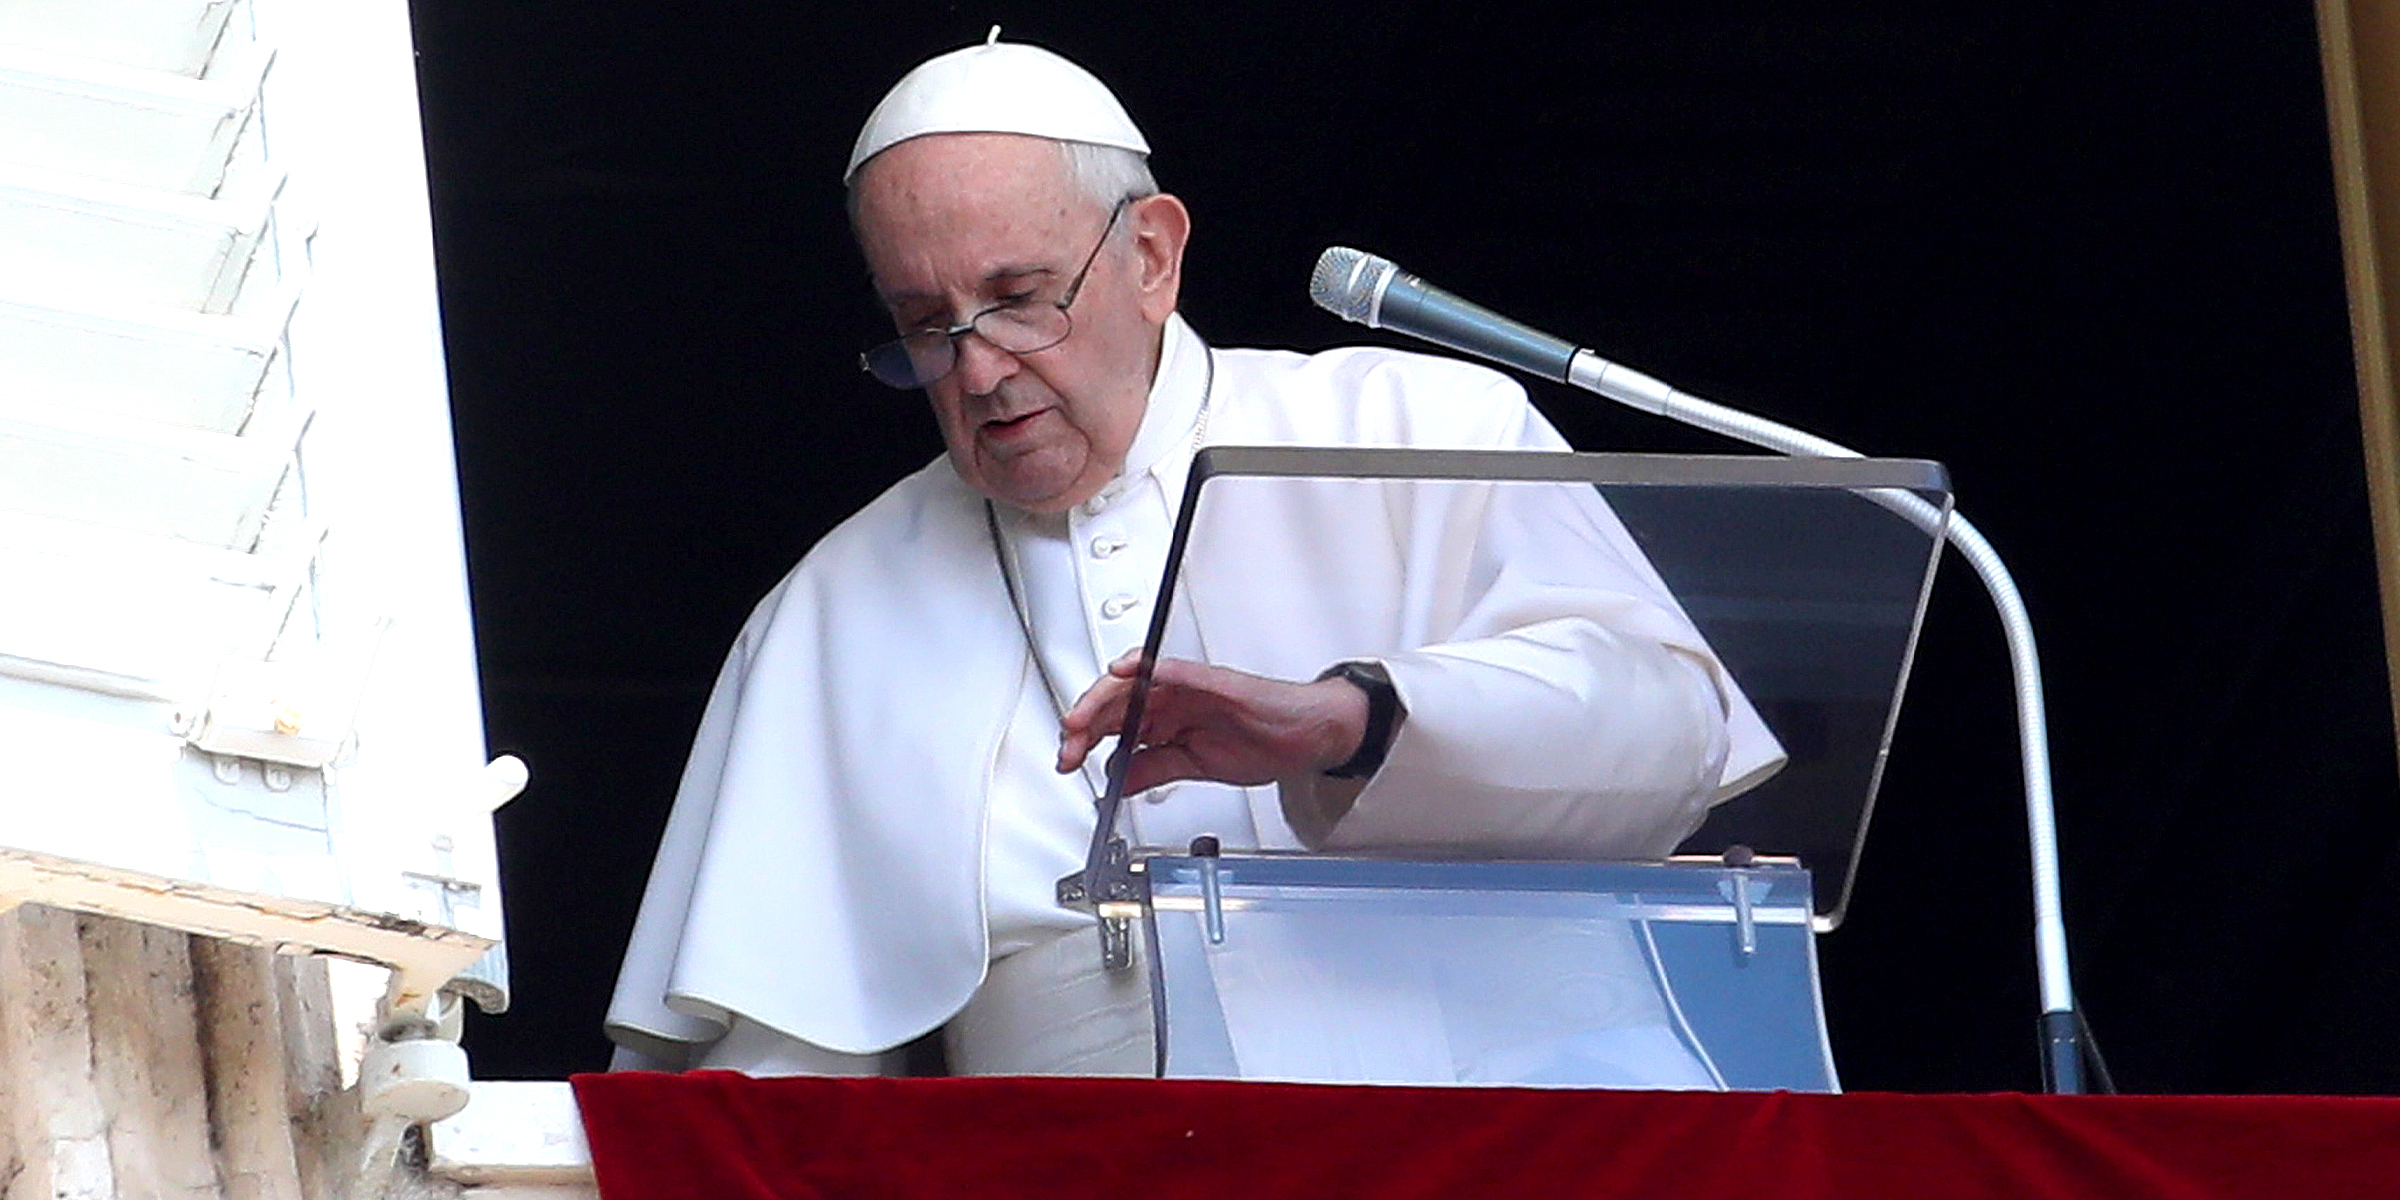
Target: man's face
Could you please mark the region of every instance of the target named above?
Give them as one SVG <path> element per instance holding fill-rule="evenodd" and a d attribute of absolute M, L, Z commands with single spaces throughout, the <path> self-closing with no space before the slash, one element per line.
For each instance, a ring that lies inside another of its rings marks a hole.
<path fill-rule="evenodd" d="M 1063 342 L 1041 351 L 1009 355 L 972 332 L 956 337 L 957 366 L 927 388 L 954 470 L 975 491 L 1033 512 L 1059 512 L 1088 498 L 1120 472 L 1144 411 L 1165 320 L 1174 307 L 1182 243 L 1181 204 L 1162 196 L 1131 204 L 1119 219 L 1133 228 L 1101 249 L 1070 311 L 1073 329 Z M 855 180 L 857 234 L 877 291 L 901 332 L 955 325 L 990 307 L 1022 299 L 1044 304 L 1060 299 L 1108 222 L 1109 207 L 1081 193 L 1070 180 L 1057 143 L 1014 135 L 959 134 L 919 137 L 887 149 L 863 166 Z"/>

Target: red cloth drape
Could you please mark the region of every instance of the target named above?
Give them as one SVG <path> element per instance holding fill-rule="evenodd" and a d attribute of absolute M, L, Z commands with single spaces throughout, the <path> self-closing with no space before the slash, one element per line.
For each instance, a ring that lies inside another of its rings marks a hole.
<path fill-rule="evenodd" d="M 1008 1079 L 754 1079 L 726 1073 L 581 1075 L 573 1080 L 604 1200 L 922 1197 L 1250 1200 L 1254 1198 L 1606 1197 L 1627 1200 L 1800 1200 L 1900 1196 L 1915 1200 L 2080 1200 L 2102 1198 L 2331 1200 L 2400 1196 L 2400 1099 L 2301 1097 L 2120 1097 L 1725 1094 L 1292 1085 L 1193 1081 Z"/>

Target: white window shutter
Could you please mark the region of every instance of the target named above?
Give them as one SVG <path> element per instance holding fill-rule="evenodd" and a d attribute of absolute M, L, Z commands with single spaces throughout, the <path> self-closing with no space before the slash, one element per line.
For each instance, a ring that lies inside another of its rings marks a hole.
<path fill-rule="evenodd" d="M 506 1004 L 497 948 L 502 932 L 489 812 L 523 785 L 520 765 L 484 761 L 409 30 L 402 0 L 15 0 L 0 6 L 0 905 L 29 900 L 304 951 L 327 951 L 394 965 L 403 1007 L 448 984 L 493 1009 Z"/>

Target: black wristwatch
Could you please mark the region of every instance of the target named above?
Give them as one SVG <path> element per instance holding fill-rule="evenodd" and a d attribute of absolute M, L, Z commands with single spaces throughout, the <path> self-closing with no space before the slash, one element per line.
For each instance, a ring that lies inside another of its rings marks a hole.
<path fill-rule="evenodd" d="M 1383 664 L 1370 661 L 1345 661 L 1328 668 L 1316 678 L 1320 681 L 1338 677 L 1359 688 L 1367 697 L 1368 711 L 1364 732 L 1356 752 L 1347 760 L 1322 772 L 1327 776 L 1345 779 L 1369 778 L 1381 766 L 1400 718 L 1405 715 L 1405 709 Z"/>

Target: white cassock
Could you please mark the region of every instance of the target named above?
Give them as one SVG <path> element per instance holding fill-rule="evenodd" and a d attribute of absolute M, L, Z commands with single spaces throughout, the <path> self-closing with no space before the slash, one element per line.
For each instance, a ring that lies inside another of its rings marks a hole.
<path fill-rule="evenodd" d="M 966 1070 L 1078 1070 L 1125 1049 L 1092 1046 L 1074 1005 L 1113 1007 L 1147 1020 L 1139 985 L 1090 972 L 1089 919 L 1051 901 L 1057 878 L 1083 867 L 1098 759 L 1086 776 L 1057 776 L 1057 709 L 1140 643 L 1194 450 L 1200 445 L 1390 445 L 1422 448 L 1566 448 L 1513 381 L 1443 358 L 1361 347 L 1306 355 L 1210 348 L 1171 318 L 1151 398 L 1123 475 L 1068 513 L 1044 517 L 1001 510 L 997 545 L 984 501 L 939 460 L 896 485 L 826 537 L 755 610 L 712 693 L 608 1011 L 611 1037 L 651 1065 L 735 1065 L 756 1071 L 874 1069 L 877 1056 L 967 1013 Z M 1337 820 L 1305 783 L 1239 789 L 1217 784 L 1170 784 L 1135 803 L 1134 828 L 1145 844 L 1179 845 L 1198 832 L 1227 846 L 1551 858 L 1656 859 L 1687 835 L 1711 805 L 1770 775 L 1782 751 L 1606 506 L 1584 489 L 1537 489 L 1567 520 L 1513 521 L 1506 489 L 1215 483 L 1188 554 L 1167 650 L 1279 678 L 1307 679 L 1338 660 L 1383 662 L 1408 712 L 1382 767 Z"/>

